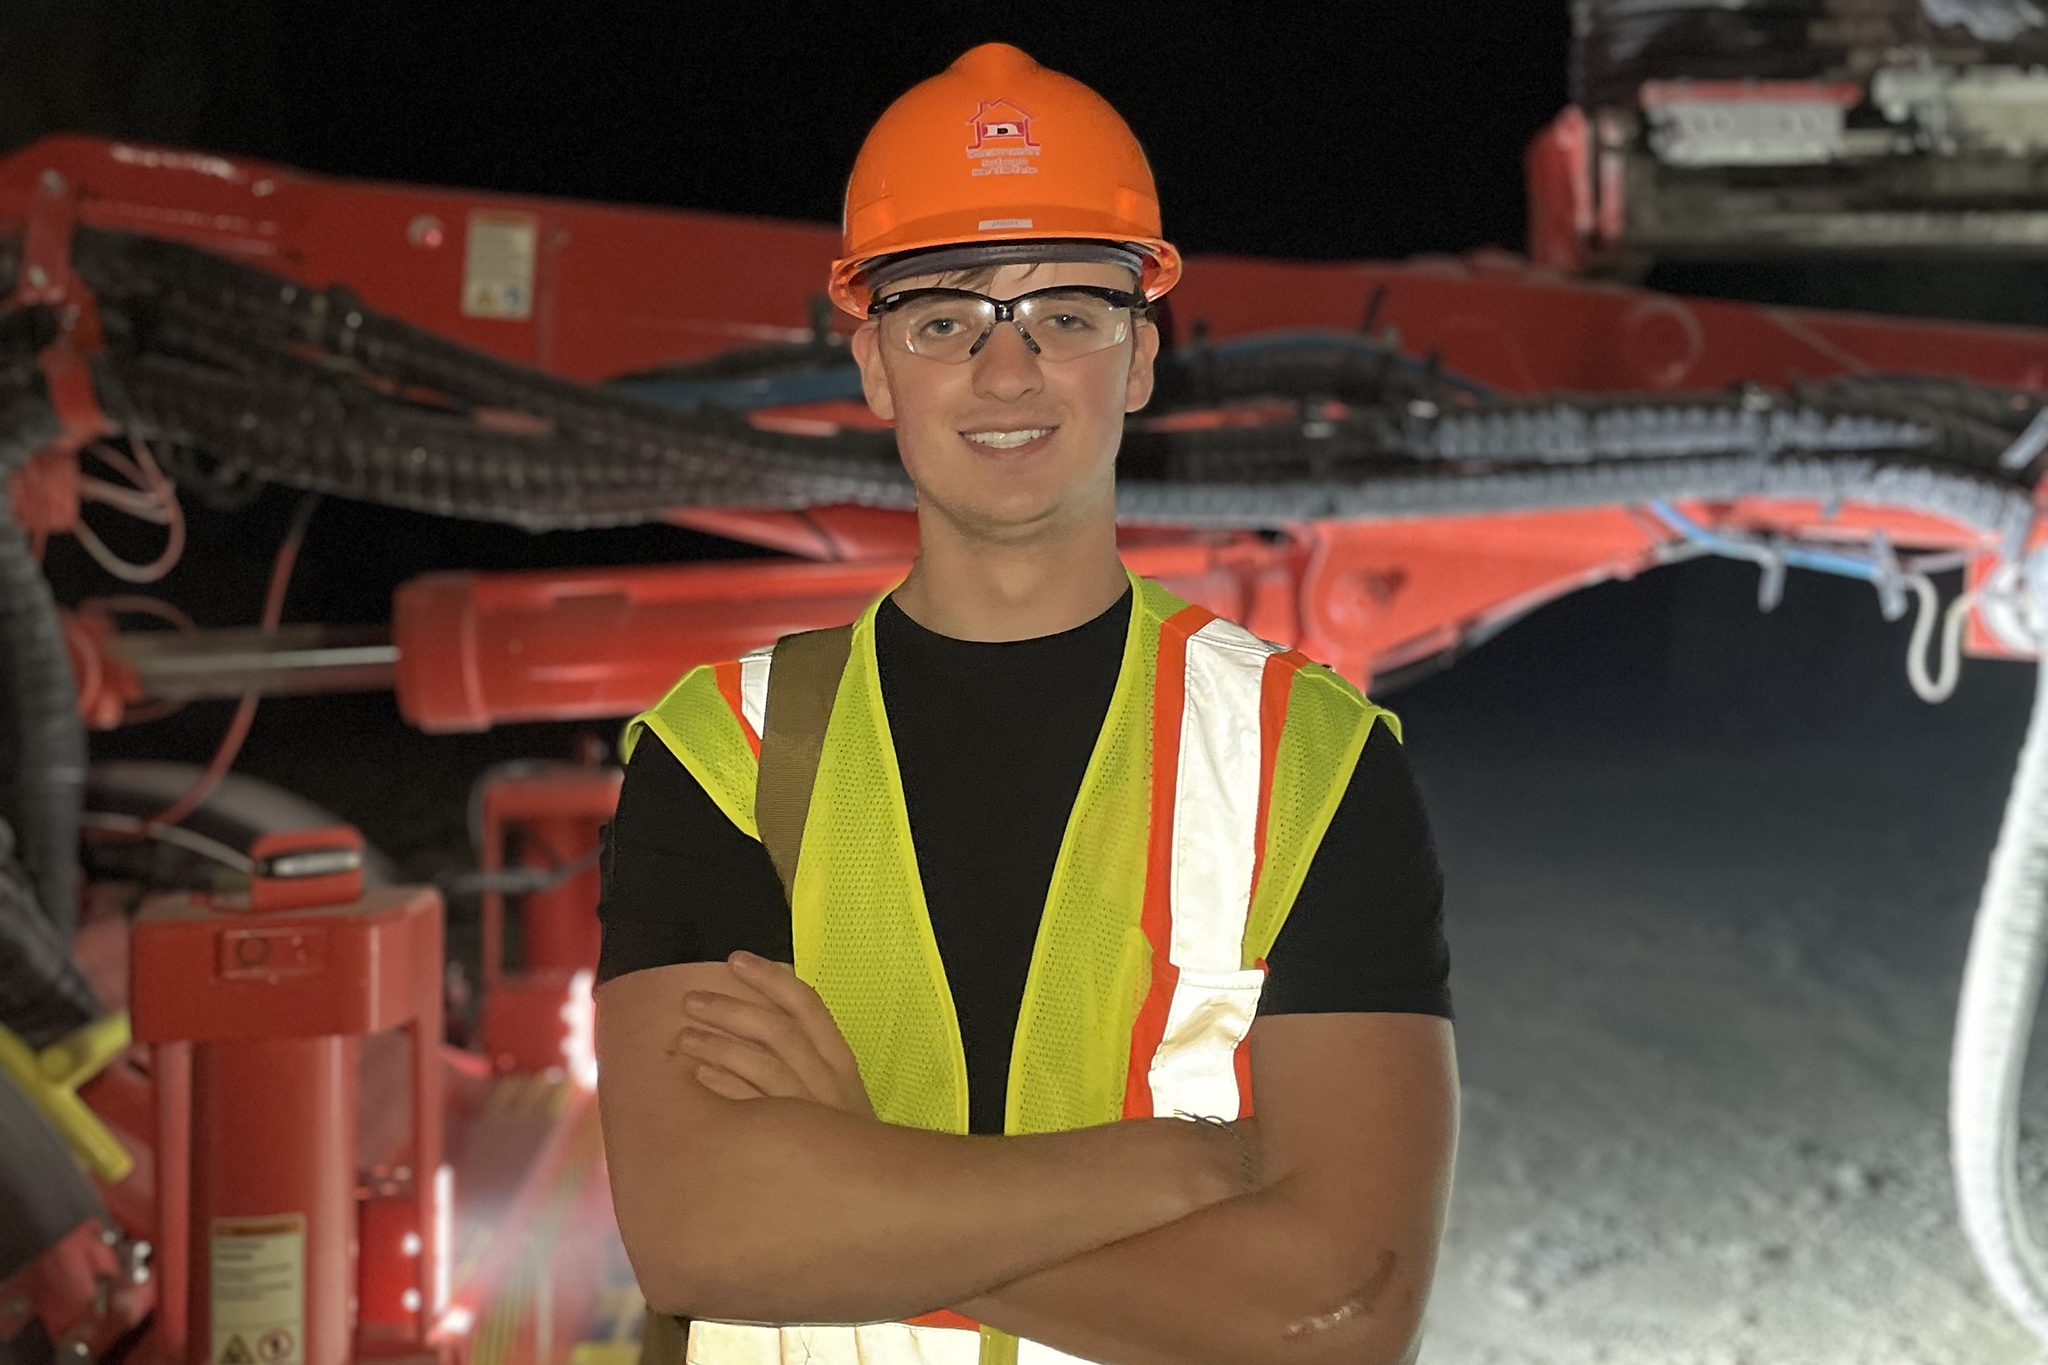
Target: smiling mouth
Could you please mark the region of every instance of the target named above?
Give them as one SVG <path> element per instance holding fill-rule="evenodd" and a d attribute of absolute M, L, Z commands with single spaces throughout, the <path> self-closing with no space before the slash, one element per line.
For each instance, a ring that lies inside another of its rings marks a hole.
<path fill-rule="evenodd" d="M 1050 435 L 1057 428 L 1049 427 L 1041 427 L 1001 431 L 981 431 L 960 433 L 966 440 L 993 450 L 1015 450 L 1038 441 Z"/>

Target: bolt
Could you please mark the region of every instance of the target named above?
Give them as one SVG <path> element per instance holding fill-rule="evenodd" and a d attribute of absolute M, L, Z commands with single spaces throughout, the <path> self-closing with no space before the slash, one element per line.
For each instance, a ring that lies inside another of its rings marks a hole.
<path fill-rule="evenodd" d="M 44 267 L 39 264 L 33 264 L 28 265 L 27 274 L 28 280 L 32 287 L 40 290 L 48 285 L 48 274 Z"/>
<path fill-rule="evenodd" d="M 81 1362 L 87 1360 L 90 1356 L 90 1349 L 86 1341 L 74 1339 L 63 1344 L 61 1354 L 65 1360 L 73 1362 Z"/>
<path fill-rule="evenodd" d="M 407 239 L 413 246 L 431 249 L 440 247 L 446 239 L 445 226 L 439 218 L 430 214 L 416 215 L 409 223 L 406 232 Z"/>
<path fill-rule="evenodd" d="M 39 179 L 40 187 L 45 194 L 52 196 L 62 195 L 66 189 L 65 178 L 55 168 L 47 168 L 41 172 Z"/>

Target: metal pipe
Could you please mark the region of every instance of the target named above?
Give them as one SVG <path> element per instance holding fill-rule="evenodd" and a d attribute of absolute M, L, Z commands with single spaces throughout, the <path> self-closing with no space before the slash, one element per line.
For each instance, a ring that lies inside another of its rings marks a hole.
<path fill-rule="evenodd" d="M 269 695 L 388 690 L 395 675 L 398 653 L 384 626 L 285 625 L 270 634 L 254 628 L 209 629 L 195 632 L 147 631 L 120 633 L 109 638 L 107 650 L 114 660 L 134 672 L 146 698 L 182 701 L 237 697 L 252 691 Z"/>
<path fill-rule="evenodd" d="M 161 1361 L 184 1360 L 189 1336 L 191 1123 L 192 1043 L 179 1040 L 155 1042 L 151 1051 L 155 1105 L 156 1146 L 154 1175 L 157 1215 L 155 1238 L 158 1269 L 158 1296 L 151 1358 Z"/>
<path fill-rule="evenodd" d="M 312 1037 L 260 1037 L 193 1044 L 189 1328 L 185 1359 L 195 1365 L 345 1365 L 352 1359 L 353 1326 L 358 1038 L 329 1035 Z"/>

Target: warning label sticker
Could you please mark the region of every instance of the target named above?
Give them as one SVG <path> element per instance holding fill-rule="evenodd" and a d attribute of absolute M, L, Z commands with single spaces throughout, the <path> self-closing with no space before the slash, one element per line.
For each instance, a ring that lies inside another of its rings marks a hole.
<path fill-rule="evenodd" d="M 537 236 L 537 220 L 531 215 L 500 212 L 471 212 L 468 221 L 461 311 L 465 316 L 518 320 L 532 316 Z"/>
<path fill-rule="evenodd" d="M 305 1320 L 305 1221 L 303 1215 L 295 1214 L 256 1219 L 215 1219 L 211 1239 L 211 1298 L 212 1360 L 215 1365 L 303 1365 Z"/>

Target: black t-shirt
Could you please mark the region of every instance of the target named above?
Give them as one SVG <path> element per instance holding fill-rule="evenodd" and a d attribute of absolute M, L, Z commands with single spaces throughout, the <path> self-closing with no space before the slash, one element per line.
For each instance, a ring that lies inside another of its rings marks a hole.
<path fill-rule="evenodd" d="M 961 1027 L 969 1079 L 971 1132 L 1001 1134 L 1012 1037 L 1058 849 L 1119 673 L 1131 602 L 1131 594 L 1089 623 L 1053 636 L 1009 642 L 964 642 L 923 629 L 888 599 L 875 618 L 877 658 L 924 894 Z M 1440 872 L 1420 798 L 1399 743 L 1384 726 L 1376 726 L 1272 951 L 1258 1013 L 1395 1012 L 1451 1016 Z M 765 848 L 736 828 L 659 739 L 649 734 L 635 748 L 607 840 L 603 866 L 601 981 L 639 968 L 723 959 L 737 949 L 787 963 L 793 959 L 789 908 Z"/>

